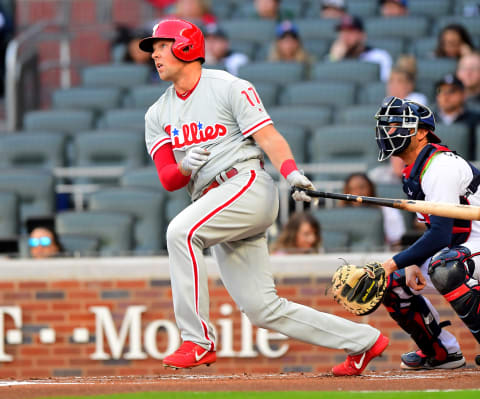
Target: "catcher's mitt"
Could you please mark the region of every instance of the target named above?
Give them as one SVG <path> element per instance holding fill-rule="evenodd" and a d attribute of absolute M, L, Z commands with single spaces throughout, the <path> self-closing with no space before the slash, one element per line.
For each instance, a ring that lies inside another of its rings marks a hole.
<path fill-rule="evenodd" d="M 375 311 L 382 301 L 386 287 L 386 282 L 385 271 L 381 264 L 377 262 L 371 262 L 362 267 L 347 264 L 338 268 L 332 278 L 332 291 L 334 299 L 346 309 L 352 313 L 358 315 L 366 315 Z"/>

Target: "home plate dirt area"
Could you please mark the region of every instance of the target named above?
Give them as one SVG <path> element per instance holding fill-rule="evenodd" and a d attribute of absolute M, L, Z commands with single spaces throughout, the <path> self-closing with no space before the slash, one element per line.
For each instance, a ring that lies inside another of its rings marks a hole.
<path fill-rule="evenodd" d="M 20 380 L 0 380 L 0 398 L 5 399 L 19 399 L 69 395 L 86 395 L 150 391 L 339 391 L 391 391 L 480 389 L 480 367 L 455 370 L 402 371 L 394 370 L 374 372 L 370 371 L 359 377 L 335 377 L 327 373 L 294 373 L 262 375 L 258 374 L 210 375 L 197 374 L 192 371 L 181 371 L 176 374 L 157 376 L 70 377 Z"/>

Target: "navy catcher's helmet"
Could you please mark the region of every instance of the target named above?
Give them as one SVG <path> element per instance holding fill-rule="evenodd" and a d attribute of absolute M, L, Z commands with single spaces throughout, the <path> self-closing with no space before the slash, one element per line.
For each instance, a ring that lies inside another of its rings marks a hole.
<path fill-rule="evenodd" d="M 439 143 L 442 141 L 434 134 L 435 126 L 435 120 L 432 112 L 428 107 L 409 100 L 403 100 L 397 97 L 390 96 L 385 98 L 375 116 L 377 120 L 376 129 L 376 136 L 377 144 L 380 150 L 378 160 L 381 161 L 388 159 L 391 155 L 397 155 L 404 151 L 410 144 L 411 137 L 417 134 L 419 128 L 424 128 L 428 130 L 430 142 Z"/>

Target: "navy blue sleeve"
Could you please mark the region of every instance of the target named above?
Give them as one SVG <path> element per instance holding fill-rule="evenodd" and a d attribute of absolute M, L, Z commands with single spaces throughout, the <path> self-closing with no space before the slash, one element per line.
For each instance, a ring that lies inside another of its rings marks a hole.
<path fill-rule="evenodd" d="M 399 269 L 412 265 L 416 265 L 420 266 L 430 257 L 443 248 L 449 245 L 451 241 L 452 231 L 454 219 L 436 216 L 430 216 L 430 227 L 413 245 L 392 257 Z"/>

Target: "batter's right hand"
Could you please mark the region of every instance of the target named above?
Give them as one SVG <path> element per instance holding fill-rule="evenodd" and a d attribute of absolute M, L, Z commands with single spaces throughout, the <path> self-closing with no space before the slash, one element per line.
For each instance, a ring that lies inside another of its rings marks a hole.
<path fill-rule="evenodd" d="M 298 187 L 313 190 L 315 190 L 315 188 L 310 180 L 299 171 L 295 170 L 290 173 L 287 177 L 288 183 L 293 187 Z M 297 201 L 311 202 L 312 198 L 303 191 L 294 191 L 292 194 L 292 198 Z"/>
<path fill-rule="evenodd" d="M 210 152 L 200 147 L 194 147 L 189 149 L 181 162 L 181 168 L 185 171 L 190 173 L 195 172 L 207 162 Z"/>

